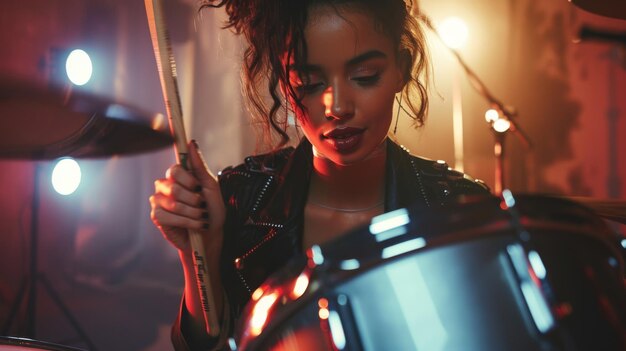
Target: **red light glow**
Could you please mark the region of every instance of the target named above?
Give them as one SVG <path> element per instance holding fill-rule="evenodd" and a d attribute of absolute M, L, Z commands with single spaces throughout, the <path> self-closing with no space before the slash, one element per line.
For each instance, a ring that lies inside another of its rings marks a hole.
<path fill-rule="evenodd" d="M 259 335 L 262 331 L 266 323 L 270 310 L 273 306 L 277 299 L 280 294 L 276 291 L 271 294 L 261 297 L 255 305 L 253 309 L 252 316 L 249 323 L 251 335 L 255 337 Z"/>
<path fill-rule="evenodd" d="M 308 287 L 309 283 L 309 279 L 308 275 L 304 272 L 302 272 L 298 277 L 295 282 L 294 286 L 291 293 L 291 298 L 295 300 L 302 296 Z"/>

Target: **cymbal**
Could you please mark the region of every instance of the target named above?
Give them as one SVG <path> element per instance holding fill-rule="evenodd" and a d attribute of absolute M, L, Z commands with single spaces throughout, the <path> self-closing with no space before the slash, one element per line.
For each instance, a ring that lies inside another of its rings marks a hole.
<path fill-rule="evenodd" d="M 625 0 L 569 0 L 574 4 L 580 8 L 593 13 L 604 16 L 620 19 L 626 19 L 626 5 L 624 1 Z"/>
<path fill-rule="evenodd" d="M 0 77 L 0 115 L 3 121 L 0 130 L 0 158 L 36 160 L 52 159 L 67 156 L 78 158 L 93 158 L 140 153 L 171 145 L 174 140 L 168 132 L 159 129 L 159 125 L 167 125 L 162 115 L 145 113 L 133 107 L 82 92 L 39 86 L 31 82 L 11 77 Z"/>

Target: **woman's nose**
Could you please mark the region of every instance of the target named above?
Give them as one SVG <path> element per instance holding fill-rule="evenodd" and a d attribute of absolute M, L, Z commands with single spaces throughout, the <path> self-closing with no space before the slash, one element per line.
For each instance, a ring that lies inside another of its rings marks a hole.
<path fill-rule="evenodd" d="M 329 86 L 324 92 L 322 97 L 325 110 L 325 115 L 327 119 L 343 119 L 352 117 L 354 113 L 354 103 L 348 91 L 344 88 L 336 86 Z"/>

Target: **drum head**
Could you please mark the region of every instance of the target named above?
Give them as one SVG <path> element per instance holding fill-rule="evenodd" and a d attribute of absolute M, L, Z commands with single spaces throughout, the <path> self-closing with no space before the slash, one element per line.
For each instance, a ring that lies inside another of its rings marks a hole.
<path fill-rule="evenodd" d="M 622 350 L 626 344 L 626 294 L 622 254 L 610 230 L 600 218 L 583 205 L 564 199 L 533 195 L 521 195 L 504 201 L 492 197 L 454 205 L 443 209 L 399 210 L 374 218 L 369 226 L 347 234 L 334 242 L 310 249 L 307 257 L 298 258 L 263 284 L 254 294 L 242 317 L 235 339 L 240 350 L 498 350 L 586 349 Z"/>

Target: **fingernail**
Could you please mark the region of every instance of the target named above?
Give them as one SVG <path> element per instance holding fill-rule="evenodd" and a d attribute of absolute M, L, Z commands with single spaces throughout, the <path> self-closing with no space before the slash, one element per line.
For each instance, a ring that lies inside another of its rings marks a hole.
<path fill-rule="evenodd" d="M 209 213 L 207 212 L 203 212 L 201 215 L 202 218 L 204 219 L 208 219 L 209 217 Z"/>
<path fill-rule="evenodd" d="M 206 208 L 207 206 L 207 205 L 206 201 L 202 201 L 200 204 L 201 209 L 202 208 Z"/>
<path fill-rule="evenodd" d="M 196 192 L 200 192 L 202 191 L 202 187 L 203 186 L 199 185 L 195 187 L 194 190 Z"/>
<path fill-rule="evenodd" d="M 209 224 L 207 223 L 203 223 L 202 228 L 206 230 L 209 228 Z"/>

